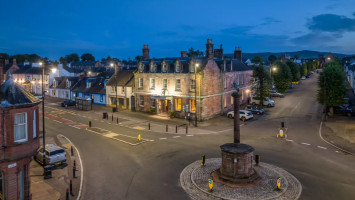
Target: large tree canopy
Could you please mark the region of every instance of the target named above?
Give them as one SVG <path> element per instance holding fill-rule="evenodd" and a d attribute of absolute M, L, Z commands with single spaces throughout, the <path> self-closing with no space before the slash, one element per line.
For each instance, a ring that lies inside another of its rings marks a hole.
<path fill-rule="evenodd" d="M 254 96 L 260 98 L 261 102 L 260 104 L 263 105 L 263 101 L 265 97 L 269 96 L 270 92 L 270 79 L 271 81 L 269 74 L 265 68 L 264 65 L 253 66 L 252 86 Z"/>
<path fill-rule="evenodd" d="M 276 72 L 274 73 L 273 71 L 274 82 L 275 86 L 280 93 L 284 93 L 290 87 L 290 83 L 292 79 L 292 76 L 290 68 L 283 62 L 277 61 L 274 65 L 276 68 Z"/>
<path fill-rule="evenodd" d="M 261 56 L 256 56 L 252 58 L 251 61 L 255 64 L 263 64 L 263 60 Z"/>
<path fill-rule="evenodd" d="M 95 61 L 95 57 L 91 54 L 89 53 L 85 53 L 81 55 L 81 61 Z"/>
<path fill-rule="evenodd" d="M 290 69 L 291 70 L 292 78 L 291 80 L 294 81 L 299 81 L 300 79 L 300 65 L 296 63 L 291 61 L 287 61 L 286 63 Z"/>

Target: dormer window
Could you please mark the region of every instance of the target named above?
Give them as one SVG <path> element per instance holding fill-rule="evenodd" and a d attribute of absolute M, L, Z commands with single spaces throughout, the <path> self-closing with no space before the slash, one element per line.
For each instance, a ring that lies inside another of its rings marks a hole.
<path fill-rule="evenodd" d="M 180 66 L 179 62 L 177 62 L 175 67 L 175 71 L 178 73 L 180 73 Z"/>
<path fill-rule="evenodd" d="M 190 66 L 190 72 L 193 73 L 195 72 L 195 67 L 194 63 L 191 63 Z"/>
<path fill-rule="evenodd" d="M 153 73 L 155 72 L 155 67 L 154 63 L 151 63 L 150 66 L 150 72 Z"/>
<path fill-rule="evenodd" d="M 162 66 L 162 72 L 167 72 L 167 67 L 166 63 L 163 63 Z"/>
<path fill-rule="evenodd" d="M 71 87 L 71 82 L 67 80 L 66 82 L 66 86 L 67 88 Z"/>
<path fill-rule="evenodd" d="M 144 68 L 142 63 L 141 65 L 140 63 L 139 68 L 139 72 L 143 72 L 143 68 Z"/>
<path fill-rule="evenodd" d="M 53 87 L 56 87 L 56 81 L 54 79 L 53 83 Z"/>

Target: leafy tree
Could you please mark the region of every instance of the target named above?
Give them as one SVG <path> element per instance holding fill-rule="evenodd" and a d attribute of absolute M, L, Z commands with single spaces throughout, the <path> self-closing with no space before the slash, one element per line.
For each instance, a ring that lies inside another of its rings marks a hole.
<path fill-rule="evenodd" d="M 197 57 L 203 52 L 201 52 L 198 50 L 195 51 L 192 46 L 188 51 L 187 53 L 188 57 L 195 58 L 193 57 Z"/>
<path fill-rule="evenodd" d="M 0 53 L 0 58 L 5 59 L 10 59 L 10 56 L 6 53 Z"/>
<path fill-rule="evenodd" d="M 19 63 L 23 63 L 27 61 L 28 62 L 37 62 L 41 60 L 42 60 L 42 58 L 36 54 L 17 54 L 12 56 L 12 59 L 16 59 L 16 62 Z"/>
<path fill-rule="evenodd" d="M 346 95 L 347 86 L 346 75 L 341 64 L 335 61 L 333 61 L 326 64 L 318 79 L 318 84 L 319 88 L 317 95 L 317 101 L 321 104 L 330 107 L 331 116 L 334 112 L 333 107 L 340 105 L 344 103 L 344 98 Z"/>
<path fill-rule="evenodd" d="M 268 72 L 267 71 L 264 66 L 264 65 L 253 66 L 252 84 L 253 94 L 253 95 L 258 98 L 260 98 L 260 105 L 263 105 L 263 101 L 265 97 L 269 96 L 270 92 L 270 85 L 271 79 Z"/>
<path fill-rule="evenodd" d="M 299 81 L 300 79 L 300 65 L 294 62 L 290 61 L 286 61 L 286 63 L 290 69 L 291 70 L 292 78 L 291 80 L 294 81 Z"/>
<path fill-rule="evenodd" d="M 303 76 L 307 74 L 307 67 L 306 63 L 303 63 L 300 68 L 300 75 Z"/>
<path fill-rule="evenodd" d="M 289 66 L 282 62 L 279 61 L 274 64 L 275 66 L 276 64 L 277 69 L 274 76 L 274 82 L 275 86 L 280 93 L 284 93 L 290 87 L 290 83 L 292 79 L 292 75 Z"/>
<path fill-rule="evenodd" d="M 139 55 L 137 55 L 134 60 L 138 62 L 142 61 L 143 60 L 143 56 Z"/>
<path fill-rule="evenodd" d="M 91 54 L 89 53 L 85 53 L 83 54 L 82 54 L 80 58 L 81 58 L 81 61 L 95 61 L 95 57 Z"/>
<path fill-rule="evenodd" d="M 74 53 L 67 55 L 63 58 L 66 60 L 66 63 L 77 62 L 79 61 L 79 58 L 78 54 Z"/>
<path fill-rule="evenodd" d="M 256 56 L 252 58 L 251 61 L 255 64 L 263 64 L 263 60 L 261 56 Z"/>
<path fill-rule="evenodd" d="M 276 56 L 272 54 L 272 56 L 271 54 L 268 58 L 268 60 L 270 63 L 274 63 L 277 59 L 277 57 Z"/>

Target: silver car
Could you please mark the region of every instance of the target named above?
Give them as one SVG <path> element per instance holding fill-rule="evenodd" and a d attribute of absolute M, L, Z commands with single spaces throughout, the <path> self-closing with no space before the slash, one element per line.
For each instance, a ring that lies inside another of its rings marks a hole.
<path fill-rule="evenodd" d="M 60 147 L 53 144 L 47 144 L 45 149 L 46 157 L 45 165 L 61 165 L 65 163 L 66 163 L 66 153 L 63 148 Z M 43 165 L 43 147 L 41 146 L 38 150 L 38 151 L 34 158 L 35 160 Z"/>

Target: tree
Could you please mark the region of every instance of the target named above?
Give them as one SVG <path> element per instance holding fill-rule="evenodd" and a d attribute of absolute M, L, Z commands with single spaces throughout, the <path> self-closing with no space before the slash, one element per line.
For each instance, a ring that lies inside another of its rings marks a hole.
<path fill-rule="evenodd" d="M 198 50 L 195 51 L 192 46 L 188 51 L 187 53 L 188 57 L 195 58 L 193 57 L 197 57 L 202 53 Z"/>
<path fill-rule="evenodd" d="M 299 57 L 298 55 L 294 55 L 293 57 L 296 61 L 297 59 L 298 61 Z"/>
<path fill-rule="evenodd" d="M 291 70 L 292 78 L 291 80 L 295 82 L 300 80 L 300 65 L 291 61 L 286 61 L 286 63 L 290 69 Z"/>
<path fill-rule="evenodd" d="M 326 64 L 318 79 L 318 85 L 320 89 L 318 91 L 317 96 L 317 100 L 319 103 L 328 107 L 329 105 L 331 116 L 334 112 L 332 107 L 336 106 L 340 105 L 344 103 L 344 98 L 346 95 L 347 86 L 346 75 L 341 64 L 333 61 Z"/>
<path fill-rule="evenodd" d="M 270 92 L 270 85 L 271 79 L 268 72 L 267 71 L 264 66 L 264 65 L 253 66 L 252 84 L 253 94 L 253 95 L 261 100 L 260 105 L 263 105 L 263 101 L 265 97 L 269 96 Z"/>
<path fill-rule="evenodd" d="M 74 53 L 68 55 L 65 55 L 64 59 L 66 60 L 66 63 L 77 62 L 79 61 L 79 57 L 78 54 Z"/>
<path fill-rule="evenodd" d="M 300 67 L 300 75 L 303 76 L 307 74 L 307 67 L 306 63 L 303 63 Z"/>
<path fill-rule="evenodd" d="M 5 59 L 10 59 L 10 56 L 6 53 L 0 53 L 0 58 Z"/>
<path fill-rule="evenodd" d="M 95 57 L 91 54 L 89 53 L 85 53 L 83 54 L 82 54 L 80 58 L 81 58 L 81 61 L 95 61 Z"/>
<path fill-rule="evenodd" d="M 272 54 L 272 56 L 271 54 L 268 58 L 268 60 L 271 64 L 274 63 L 277 59 L 277 57 L 276 56 Z"/>
<path fill-rule="evenodd" d="M 137 55 L 134 60 L 138 62 L 142 61 L 143 60 L 143 56 L 139 55 Z"/>
<path fill-rule="evenodd" d="M 251 61 L 255 64 L 263 64 L 263 60 L 261 56 L 256 56 L 252 58 Z"/>
<path fill-rule="evenodd" d="M 277 69 L 274 76 L 274 82 L 276 89 L 277 87 L 278 92 L 283 93 L 290 87 L 290 83 L 292 79 L 292 76 L 290 68 L 284 63 L 279 61 L 275 63 Z"/>

